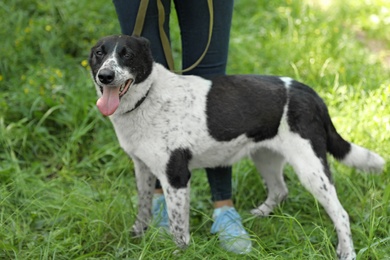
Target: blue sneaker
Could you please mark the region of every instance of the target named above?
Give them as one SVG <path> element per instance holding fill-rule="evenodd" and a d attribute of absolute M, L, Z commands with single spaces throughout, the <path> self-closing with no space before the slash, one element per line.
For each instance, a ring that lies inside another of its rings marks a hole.
<path fill-rule="evenodd" d="M 166 203 L 164 195 L 160 194 L 156 194 L 153 196 L 152 207 L 152 211 L 153 223 L 155 227 L 160 228 L 161 228 L 166 231 L 169 232 L 169 218 L 168 216 Z"/>
<path fill-rule="evenodd" d="M 214 234 L 218 233 L 220 242 L 222 247 L 231 252 L 238 254 L 245 254 L 251 251 L 252 244 L 250 238 L 248 234 L 243 227 L 241 219 L 234 207 L 229 207 L 225 206 L 225 207 L 215 209 L 213 215 L 214 222 L 211 228 L 211 233 Z"/>

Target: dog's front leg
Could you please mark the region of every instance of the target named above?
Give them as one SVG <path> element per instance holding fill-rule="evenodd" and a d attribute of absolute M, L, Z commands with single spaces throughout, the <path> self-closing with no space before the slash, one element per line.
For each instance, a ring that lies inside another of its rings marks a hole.
<path fill-rule="evenodd" d="M 168 187 L 164 187 L 164 192 L 166 199 L 167 206 L 169 219 L 170 223 L 170 230 L 176 244 L 181 248 L 186 248 L 189 243 L 190 239 L 189 228 L 189 210 L 190 204 L 189 199 L 190 187 L 189 189 L 189 182 L 186 188 L 175 188 L 169 185 Z"/>
<path fill-rule="evenodd" d="M 156 180 L 156 178 L 149 169 L 142 161 L 137 158 L 132 157 L 134 164 L 135 171 L 136 181 L 138 193 L 138 211 L 137 218 L 134 225 L 132 229 L 136 237 L 142 235 L 147 228 L 150 222 L 151 218 L 151 210 L 153 194 L 154 189 Z"/>
<path fill-rule="evenodd" d="M 189 197 L 190 191 L 190 181 L 191 173 L 188 167 L 189 160 L 191 159 L 191 154 L 189 150 L 183 149 L 179 149 L 172 152 L 166 166 L 166 171 L 160 179 L 165 194 L 170 224 L 170 230 L 178 247 L 185 248 L 189 243 L 190 238 L 189 229 L 189 215 L 190 201 Z"/>

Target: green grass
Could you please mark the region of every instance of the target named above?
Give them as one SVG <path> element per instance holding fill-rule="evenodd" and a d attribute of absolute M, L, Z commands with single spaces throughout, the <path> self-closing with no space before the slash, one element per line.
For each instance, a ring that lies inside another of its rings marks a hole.
<path fill-rule="evenodd" d="M 212 209 L 207 181 L 202 171 L 193 175 L 192 188 L 191 221 L 192 242 L 187 250 L 174 255 L 176 248 L 171 239 L 161 239 L 153 229 L 142 238 L 131 238 L 130 231 L 136 213 L 135 206 L 137 197 L 131 163 L 120 148 L 108 119 L 101 116 L 95 108 L 96 96 L 86 63 L 90 47 L 102 36 L 120 32 L 112 2 L 99 0 L 92 3 L 83 1 L 34 1 L 14 0 L 9 3 L 0 2 L 0 15 L 3 19 L 0 29 L 0 146 L 0 259 L 163 259 L 172 258 L 195 259 L 234 259 L 238 257 L 219 248 L 217 239 L 209 234 Z M 312 86 L 326 101 L 335 124 L 342 135 L 352 141 L 372 149 L 390 160 L 390 71 L 386 64 L 390 48 L 390 4 L 387 0 L 369 1 L 334 1 L 332 6 L 325 8 L 307 1 L 274 1 L 236 0 L 232 28 L 228 72 L 232 74 L 274 74 L 294 77 Z M 323 209 L 299 183 L 291 168 L 286 168 L 286 178 L 290 193 L 289 198 L 269 218 L 254 218 L 247 212 L 266 198 L 266 191 L 251 162 L 243 161 L 234 166 L 233 186 L 235 203 L 253 240 L 253 252 L 241 258 L 284 259 L 334 259 L 336 236 L 333 226 Z M 340 200 L 350 215 L 352 231 L 358 259 L 390 259 L 390 176 L 389 163 L 382 175 L 368 175 L 357 172 L 330 160 Z M 178 30 L 175 29 L 172 37 L 178 50 Z M 369 45 L 373 42 L 380 43 L 379 50 Z M 172 28 L 177 28 L 173 18 Z"/>

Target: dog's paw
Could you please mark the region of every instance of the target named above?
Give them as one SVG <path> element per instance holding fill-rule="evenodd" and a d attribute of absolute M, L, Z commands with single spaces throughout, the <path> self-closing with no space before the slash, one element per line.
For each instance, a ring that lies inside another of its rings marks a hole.
<path fill-rule="evenodd" d="M 188 247 L 190 239 L 190 235 L 188 234 L 175 234 L 174 236 L 174 240 L 176 244 L 181 250 L 185 250 Z"/>
<path fill-rule="evenodd" d="M 344 248 L 344 250 L 340 249 L 340 244 L 337 249 L 337 255 L 338 259 L 343 260 L 355 260 L 356 258 L 356 254 L 354 250 L 350 248 Z"/>
<path fill-rule="evenodd" d="M 354 252 L 350 253 L 338 253 L 337 255 L 339 260 L 356 260 L 356 253 Z"/>
<path fill-rule="evenodd" d="M 263 217 L 265 217 L 269 216 L 272 212 L 273 208 L 268 206 L 269 205 L 263 204 L 257 208 L 253 209 L 250 211 L 252 215 Z"/>
<path fill-rule="evenodd" d="M 147 225 L 142 222 L 138 221 L 136 221 L 136 222 L 132 227 L 132 233 L 134 237 L 139 237 L 143 235 L 146 231 L 148 227 Z"/>

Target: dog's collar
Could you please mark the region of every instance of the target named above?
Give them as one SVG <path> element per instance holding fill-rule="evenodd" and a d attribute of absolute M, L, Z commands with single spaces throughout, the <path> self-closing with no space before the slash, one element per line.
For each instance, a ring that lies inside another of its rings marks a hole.
<path fill-rule="evenodd" d="M 150 90 L 150 88 L 143 97 L 135 104 L 134 108 L 131 109 L 125 112 L 126 113 L 124 114 L 129 113 L 133 111 L 139 107 L 144 101 L 148 95 Z"/>

